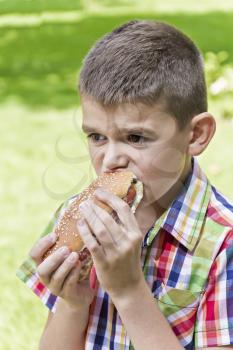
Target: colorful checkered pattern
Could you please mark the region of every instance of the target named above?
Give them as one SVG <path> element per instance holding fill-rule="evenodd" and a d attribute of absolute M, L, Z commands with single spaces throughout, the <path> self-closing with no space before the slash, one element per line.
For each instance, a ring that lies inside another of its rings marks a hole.
<path fill-rule="evenodd" d="M 192 164 L 192 169 L 180 193 L 169 208 L 147 233 L 142 244 L 141 261 L 145 279 L 150 287 L 152 295 L 184 348 L 189 350 L 201 347 L 221 346 L 233 344 L 233 204 L 213 187 L 199 167 L 197 160 L 193 157 Z M 85 350 L 110 350 L 134 349 L 125 328 L 116 309 L 108 295 L 100 286 L 90 309 L 90 315 L 87 333 Z M 56 309 L 56 303 L 59 297 L 54 296 L 39 280 L 34 262 L 29 258 L 21 266 L 17 272 L 18 277 L 23 280 L 53 313 Z M 51 232 L 70 199 L 60 207 L 42 235 Z"/>

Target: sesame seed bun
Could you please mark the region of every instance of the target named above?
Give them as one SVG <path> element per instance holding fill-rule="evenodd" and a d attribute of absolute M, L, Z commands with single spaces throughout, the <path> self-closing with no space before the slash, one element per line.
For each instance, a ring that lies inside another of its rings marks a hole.
<path fill-rule="evenodd" d="M 66 245 L 71 251 L 75 251 L 79 253 L 79 259 L 83 262 L 79 278 L 80 281 L 88 278 L 90 270 L 93 264 L 90 253 L 84 244 L 81 238 L 76 224 L 78 219 L 82 218 L 82 215 L 79 206 L 82 202 L 88 199 L 92 199 L 94 203 L 108 212 L 117 221 L 119 220 L 116 213 L 107 205 L 97 199 L 94 195 L 94 193 L 97 188 L 101 188 L 112 193 L 127 202 L 133 212 L 134 213 L 143 196 L 143 185 L 132 172 L 128 171 L 103 173 L 95 180 L 80 194 L 74 198 L 58 219 L 57 225 L 55 226 L 54 231 L 57 236 L 57 240 L 53 246 L 44 255 L 43 260 L 62 246 Z"/>

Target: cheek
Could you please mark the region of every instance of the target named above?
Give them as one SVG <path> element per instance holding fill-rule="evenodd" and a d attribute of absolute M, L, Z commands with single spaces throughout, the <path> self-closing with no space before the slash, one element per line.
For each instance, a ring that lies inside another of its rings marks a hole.
<path fill-rule="evenodd" d="M 185 164 L 185 153 L 174 147 L 166 147 L 168 148 L 163 148 L 157 151 L 155 155 L 151 161 L 151 167 L 160 172 L 164 173 L 164 175 L 174 174 L 174 175 L 181 172 L 184 168 Z"/>
<path fill-rule="evenodd" d="M 141 161 L 141 171 L 144 177 L 142 177 L 145 182 L 145 192 L 148 200 L 151 202 L 155 201 L 159 199 L 167 193 L 175 183 L 178 183 L 181 176 L 185 168 L 186 154 L 177 148 L 173 147 L 161 147 L 160 149 L 156 150 L 150 158 L 146 160 L 145 157 L 143 164 Z"/>
<path fill-rule="evenodd" d="M 170 176 L 180 174 L 183 170 L 185 165 L 186 153 L 178 148 L 170 145 L 162 145 L 153 149 L 149 153 L 142 155 L 138 161 L 138 165 L 141 170 L 142 176 L 145 176 L 149 178 L 166 176 Z"/>
<path fill-rule="evenodd" d="M 97 173 L 98 174 L 100 172 L 103 159 L 104 155 L 95 148 L 89 146 L 89 153 L 91 161 L 91 162 Z"/>

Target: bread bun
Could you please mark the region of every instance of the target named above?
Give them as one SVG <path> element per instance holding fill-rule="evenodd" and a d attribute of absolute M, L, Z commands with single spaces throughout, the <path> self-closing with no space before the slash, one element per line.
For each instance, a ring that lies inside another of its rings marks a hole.
<path fill-rule="evenodd" d="M 128 171 L 103 173 L 95 180 L 80 194 L 72 200 L 59 218 L 54 230 L 57 236 L 57 240 L 53 246 L 44 254 L 43 260 L 62 246 L 66 245 L 71 251 L 75 251 L 79 253 L 79 258 L 83 263 L 80 273 L 79 280 L 83 280 L 88 278 L 90 270 L 93 264 L 90 253 L 84 244 L 80 236 L 77 226 L 77 220 L 83 217 L 79 209 L 79 205 L 84 201 L 88 199 L 93 199 L 94 203 L 105 210 L 113 216 L 116 221 L 118 220 L 117 214 L 107 205 L 97 199 L 94 195 L 94 193 L 97 188 L 101 188 L 112 193 L 127 202 L 134 213 L 143 195 L 143 190 L 142 183 L 138 180 L 132 172 Z"/>

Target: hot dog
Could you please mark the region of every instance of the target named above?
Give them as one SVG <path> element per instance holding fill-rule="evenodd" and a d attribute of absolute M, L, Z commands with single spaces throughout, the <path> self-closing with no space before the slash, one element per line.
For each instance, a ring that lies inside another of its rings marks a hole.
<path fill-rule="evenodd" d="M 111 214 L 115 221 L 120 222 L 116 212 L 106 204 L 98 200 L 94 195 L 95 190 L 99 187 L 114 194 L 126 202 L 130 207 L 133 213 L 134 213 L 143 196 L 143 187 L 142 182 L 138 180 L 134 174 L 130 171 L 122 171 L 120 172 L 103 173 L 96 179 L 80 194 L 72 200 L 63 213 L 58 219 L 57 223 L 53 230 L 57 236 L 57 240 L 53 246 L 45 253 L 43 260 L 47 258 L 47 257 L 62 246 L 65 245 L 69 247 L 70 251 L 74 251 L 78 252 L 80 261 L 83 261 L 82 267 L 80 273 L 79 280 L 88 279 L 91 268 L 93 264 L 90 253 L 84 244 L 79 234 L 77 226 L 77 220 L 83 217 L 79 209 L 79 206 L 84 200 L 91 199 L 99 206 Z"/>

